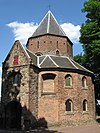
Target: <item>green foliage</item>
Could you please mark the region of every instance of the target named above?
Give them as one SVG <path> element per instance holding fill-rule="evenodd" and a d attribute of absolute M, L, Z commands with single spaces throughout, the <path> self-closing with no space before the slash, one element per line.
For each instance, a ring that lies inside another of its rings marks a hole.
<path fill-rule="evenodd" d="M 91 44 L 92 42 L 92 41 L 100 39 L 100 26 L 97 21 L 95 21 L 89 22 L 91 21 L 87 22 L 86 24 L 82 24 L 80 32 L 81 32 L 80 42 L 84 44 Z"/>
<path fill-rule="evenodd" d="M 74 60 L 80 64 L 80 65 L 84 65 L 85 58 L 84 55 L 81 54 L 83 53 L 79 54 L 75 56 L 74 55 Z"/>
<path fill-rule="evenodd" d="M 85 23 L 83 24 L 82 24 L 80 32 L 81 33 L 80 40 L 80 41 L 83 45 L 83 47 L 85 59 L 85 66 L 87 66 L 87 68 L 91 70 L 95 73 L 100 73 L 100 59 L 99 61 L 100 55 L 100 0 L 89 0 L 84 3 L 84 7 L 81 11 L 86 13 L 86 17 L 87 19 Z M 88 67 L 86 64 L 89 64 Z"/>
<path fill-rule="evenodd" d="M 87 18 L 86 22 L 82 24 L 80 32 L 81 34 L 80 38 L 80 42 L 83 44 L 84 56 L 77 55 L 75 58 L 74 56 L 75 60 L 76 60 L 83 65 L 88 69 L 89 69 L 94 72 L 94 82 L 96 97 L 96 99 L 100 99 L 100 0 L 89 0 L 84 3 L 84 9 L 83 7 L 82 12 L 86 13 L 86 18 Z"/>
<path fill-rule="evenodd" d="M 84 4 L 84 8 L 82 10 L 83 12 L 87 12 L 86 18 L 87 17 L 90 21 L 93 20 L 91 21 L 100 20 L 100 0 L 89 0 L 90 1 L 86 1 Z"/>

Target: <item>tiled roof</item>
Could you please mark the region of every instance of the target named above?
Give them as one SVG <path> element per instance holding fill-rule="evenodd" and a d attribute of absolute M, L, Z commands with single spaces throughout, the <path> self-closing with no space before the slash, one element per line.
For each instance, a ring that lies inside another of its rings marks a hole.
<path fill-rule="evenodd" d="M 48 55 L 43 55 L 43 57 L 42 56 L 38 57 L 39 59 L 40 60 L 41 60 L 41 64 L 39 61 L 39 67 L 42 68 L 59 68 L 64 69 L 62 68 L 68 69 L 83 71 L 85 72 L 92 73 L 92 72 L 82 66 L 73 60 L 73 59 L 66 56 L 62 56 Z M 42 61 L 41 58 L 43 58 L 43 59 Z"/>
<path fill-rule="evenodd" d="M 44 56 L 44 58 L 40 63 L 41 57 L 40 55 L 39 59 L 39 67 L 42 68 L 55 68 L 59 66 L 53 61 L 49 55 Z"/>
<path fill-rule="evenodd" d="M 33 33 L 32 37 L 33 37 L 46 34 L 50 34 L 57 35 L 66 36 L 65 32 L 62 30 L 62 29 L 53 15 L 51 11 L 48 11 L 48 12 L 40 23 L 38 27 L 34 33 Z"/>
<path fill-rule="evenodd" d="M 85 72 L 93 74 L 92 73 L 92 72 L 82 66 L 74 61 L 73 59 L 66 56 L 62 56 L 48 55 L 37 56 L 33 54 L 33 53 L 26 49 L 27 52 L 30 57 L 31 58 L 34 65 L 41 69 L 42 68 L 47 68 L 51 69 L 52 68 L 56 69 L 57 68 L 69 70 L 76 70 Z"/>
<path fill-rule="evenodd" d="M 48 55 L 45 55 L 38 57 L 39 59 L 38 58 L 39 62 L 38 67 L 43 68 L 61 68 L 61 69 L 65 68 L 66 70 L 68 69 L 72 70 L 70 69 L 74 70 L 77 70 L 90 73 L 92 74 L 92 72 L 87 69 L 76 62 L 71 58 L 70 58 L 66 56 L 62 56 Z M 41 59 L 42 57 L 42 61 Z"/>
<path fill-rule="evenodd" d="M 37 56 L 30 51 L 31 50 L 26 49 L 26 51 L 31 59 L 32 63 L 36 66 L 37 66 Z"/>

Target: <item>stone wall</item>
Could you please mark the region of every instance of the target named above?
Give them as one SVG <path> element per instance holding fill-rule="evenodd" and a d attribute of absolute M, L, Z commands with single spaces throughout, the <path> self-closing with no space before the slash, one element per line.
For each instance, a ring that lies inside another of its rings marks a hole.
<path fill-rule="evenodd" d="M 74 122 L 79 121 L 80 123 L 84 121 L 91 121 L 95 120 L 95 102 L 94 89 L 91 77 L 87 74 L 82 72 L 79 73 L 75 71 L 71 71 L 55 69 L 47 71 L 42 69 L 40 69 L 31 64 L 30 59 L 30 58 L 25 51 L 19 42 L 17 40 L 13 46 L 11 50 L 3 64 L 2 86 L 2 98 L 1 102 L 6 106 L 9 102 L 16 100 L 17 101 L 21 104 L 22 110 L 22 117 L 24 117 L 25 125 L 29 127 L 30 125 L 39 119 L 43 119 L 44 120 L 48 123 L 53 123 Z M 68 48 L 65 47 L 69 45 L 69 44 L 66 40 L 66 38 L 62 38 L 54 36 L 44 36 L 37 38 L 36 38 L 29 40 L 29 43 L 28 48 L 34 52 L 43 52 L 43 54 L 50 52 L 50 54 L 53 54 L 57 47 L 61 52 L 62 54 L 66 54 L 66 49 L 68 54 Z M 47 87 L 50 89 L 43 89 L 43 74 L 52 74 L 51 78 L 53 76 L 54 76 L 51 80 L 49 79 L 52 83 L 45 82 L 45 87 Z M 14 77 L 14 75 L 17 71 L 21 76 L 20 80 L 20 84 L 15 87 L 13 83 Z M 73 106 L 73 110 L 69 111 L 66 111 L 66 107 L 65 103 L 69 98 L 72 102 Z M 65 79 L 66 75 L 70 75 L 72 79 L 72 85 L 70 86 L 66 86 L 65 83 Z M 83 101 L 87 99 L 87 110 L 83 112 Z M 86 79 L 86 86 L 82 88 L 82 78 L 85 77 Z M 14 64 L 14 56 L 18 54 L 18 64 Z M 39 47 L 36 46 L 39 40 Z M 46 50 L 49 49 L 48 51 Z M 53 81 L 54 78 L 54 83 Z M 54 88 L 49 88 L 52 87 Z"/>
<path fill-rule="evenodd" d="M 35 118 L 36 120 L 38 117 L 38 75 L 39 71 L 36 67 L 32 66 L 30 66 L 29 73 L 29 111 L 30 111 L 32 116 L 34 117 L 33 120 L 33 122 Z M 32 120 L 32 117 L 31 118 Z"/>
<path fill-rule="evenodd" d="M 20 85 L 18 86 L 17 87 L 18 91 L 19 91 L 16 98 L 17 98 L 18 101 L 19 99 L 21 103 L 22 101 L 22 106 L 24 105 L 28 107 L 28 103 L 29 91 L 29 58 L 19 41 L 16 41 L 13 46 L 8 55 L 3 64 L 3 68 L 2 83 L 2 102 L 6 103 L 5 104 L 11 101 L 12 100 L 13 100 L 12 92 L 15 91 L 16 88 L 15 87 L 13 84 L 14 80 L 14 77 L 16 72 L 20 73 L 21 77 Z M 18 58 L 18 64 L 14 64 L 14 58 L 17 54 Z"/>

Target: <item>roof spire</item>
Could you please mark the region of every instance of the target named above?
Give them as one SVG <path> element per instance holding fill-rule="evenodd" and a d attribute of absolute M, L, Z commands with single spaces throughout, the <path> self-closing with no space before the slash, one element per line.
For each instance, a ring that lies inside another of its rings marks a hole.
<path fill-rule="evenodd" d="M 49 3 L 49 10 L 51 10 L 51 5 Z"/>
<path fill-rule="evenodd" d="M 32 37 L 33 37 L 46 34 L 51 34 L 55 35 L 66 36 L 65 32 L 63 31 L 61 27 L 58 23 L 56 19 L 50 10 L 49 10 L 40 23 L 38 27 L 34 33 L 33 33 Z"/>

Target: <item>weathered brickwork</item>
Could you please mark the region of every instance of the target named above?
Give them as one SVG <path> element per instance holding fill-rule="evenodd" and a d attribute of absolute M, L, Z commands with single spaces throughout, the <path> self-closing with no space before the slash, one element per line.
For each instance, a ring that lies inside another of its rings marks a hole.
<path fill-rule="evenodd" d="M 40 117 L 44 117 L 45 115 L 46 120 L 50 122 L 50 123 L 55 122 L 59 122 L 74 121 L 81 121 L 79 122 L 86 121 L 91 121 L 95 119 L 95 111 L 94 96 L 94 92 L 93 85 L 91 79 L 91 78 L 92 77 L 88 76 L 78 73 L 66 72 L 54 71 L 46 71 L 40 73 L 39 82 L 39 95 L 38 112 L 38 116 Z M 55 86 L 54 92 L 53 94 L 48 92 L 49 93 L 42 93 L 41 81 L 42 83 L 41 75 L 45 73 L 51 73 L 56 74 L 55 83 L 54 87 Z M 67 99 L 71 99 L 73 103 L 73 111 L 71 112 L 67 112 L 66 110 L 65 103 Z M 72 87 L 66 87 L 65 84 L 65 77 L 68 73 L 69 74 L 72 76 Z M 85 76 L 87 80 L 87 87 L 85 88 L 82 87 L 82 77 Z M 87 108 L 87 112 L 84 112 L 83 109 L 83 100 L 86 99 L 88 103 Z"/>
<path fill-rule="evenodd" d="M 22 109 L 22 115 L 24 118 L 27 127 L 31 125 L 28 123 L 33 123 L 39 119 L 44 118 L 49 124 L 58 123 L 74 122 L 79 121 L 79 123 L 96 120 L 95 119 L 95 115 L 94 90 L 92 81 L 91 76 L 85 73 L 84 74 L 80 72 L 80 73 L 75 71 L 73 72 L 61 69 L 63 70 L 55 70 L 43 71 L 33 65 L 30 61 L 30 59 L 21 46 L 18 42 L 16 42 L 11 50 L 9 55 L 5 61 L 3 67 L 3 71 L 2 98 L 2 102 L 6 105 L 15 99 L 20 102 Z M 18 89 L 18 93 L 16 93 L 15 86 L 13 86 L 13 79 L 14 77 L 12 76 L 14 71 L 18 71 L 21 75 L 21 79 L 20 86 L 16 89 Z M 70 75 L 72 79 L 72 86 L 66 86 L 65 83 L 65 79 L 66 75 Z M 65 103 L 69 98 L 72 102 L 72 111 L 66 111 L 66 105 Z M 46 81 L 45 82 L 45 77 L 44 80 L 42 76 L 46 74 L 53 76 L 53 78 Z M 87 110 L 83 112 L 83 101 L 87 99 Z M 18 54 L 18 64 L 14 66 L 14 56 Z M 86 79 L 86 86 L 82 88 L 82 78 L 85 77 Z M 44 54 L 41 47 L 41 52 Z M 46 88 L 49 88 L 49 90 L 47 89 Z"/>
<path fill-rule="evenodd" d="M 55 71 L 56 72 L 51 71 L 47 72 L 49 71 L 47 71 L 39 73 L 39 88 L 38 93 L 39 97 L 38 104 L 38 116 L 39 118 L 44 117 L 47 121 L 51 123 L 58 122 L 58 102 L 57 93 L 57 89 L 58 81 L 57 76 L 56 76 L 54 80 L 55 80 L 54 83 L 54 92 L 50 93 L 52 92 L 43 93 L 42 89 L 43 89 L 41 85 L 43 81 L 42 79 L 42 75 L 44 74 L 51 73 L 57 75 L 57 72 Z"/>
<path fill-rule="evenodd" d="M 43 36 L 38 37 L 34 38 L 31 38 L 29 39 L 27 44 L 27 48 L 33 52 L 34 53 L 50 54 L 56 55 L 56 51 L 58 50 L 60 55 L 63 55 L 72 56 L 72 47 L 70 43 L 66 37 L 62 37 L 51 35 L 45 35 Z"/>
<path fill-rule="evenodd" d="M 65 123 L 68 125 L 73 125 L 73 123 L 84 123 L 96 120 L 95 119 L 95 104 L 94 87 L 92 82 L 92 78 L 93 74 L 92 73 L 76 63 L 72 60 L 73 56 L 73 47 L 71 42 L 66 36 L 54 35 L 48 33 L 44 35 L 34 36 L 28 39 L 27 45 L 27 49 L 23 48 L 19 41 L 15 41 L 15 42 L 8 55 L 3 63 L 2 86 L 2 94 L 1 103 L 3 109 L 2 113 L 4 121 L 3 125 L 4 124 L 6 128 L 23 128 L 21 129 L 29 128 L 35 125 L 40 120 L 44 121 L 49 124 Z M 58 28 L 58 23 L 54 22 Z M 35 56 L 38 55 L 44 55 L 42 56 Z"/>
<path fill-rule="evenodd" d="M 82 120 L 82 119 L 85 120 L 93 119 L 95 118 L 93 114 L 95 114 L 94 102 L 93 100 L 94 94 L 93 87 L 91 82 L 91 78 L 87 76 L 86 75 L 87 81 L 87 88 L 83 89 L 82 86 L 82 77 L 85 76 L 80 74 L 74 73 L 70 73 L 72 72 L 68 73 L 61 72 L 60 71 L 58 80 L 59 84 L 58 82 L 59 90 L 59 107 L 60 105 L 59 112 L 59 121 L 63 121 L 70 120 L 74 121 L 75 119 L 75 121 Z M 64 86 L 64 84 L 65 78 L 64 78 L 66 74 L 70 74 L 72 77 L 72 88 L 68 88 Z M 65 107 L 65 103 L 67 99 L 71 99 L 73 103 L 73 112 L 66 112 Z M 82 103 L 85 98 L 88 102 L 87 112 L 84 113 L 82 109 Z M 91 88 L 90 86 L 91 84 Z"/>

